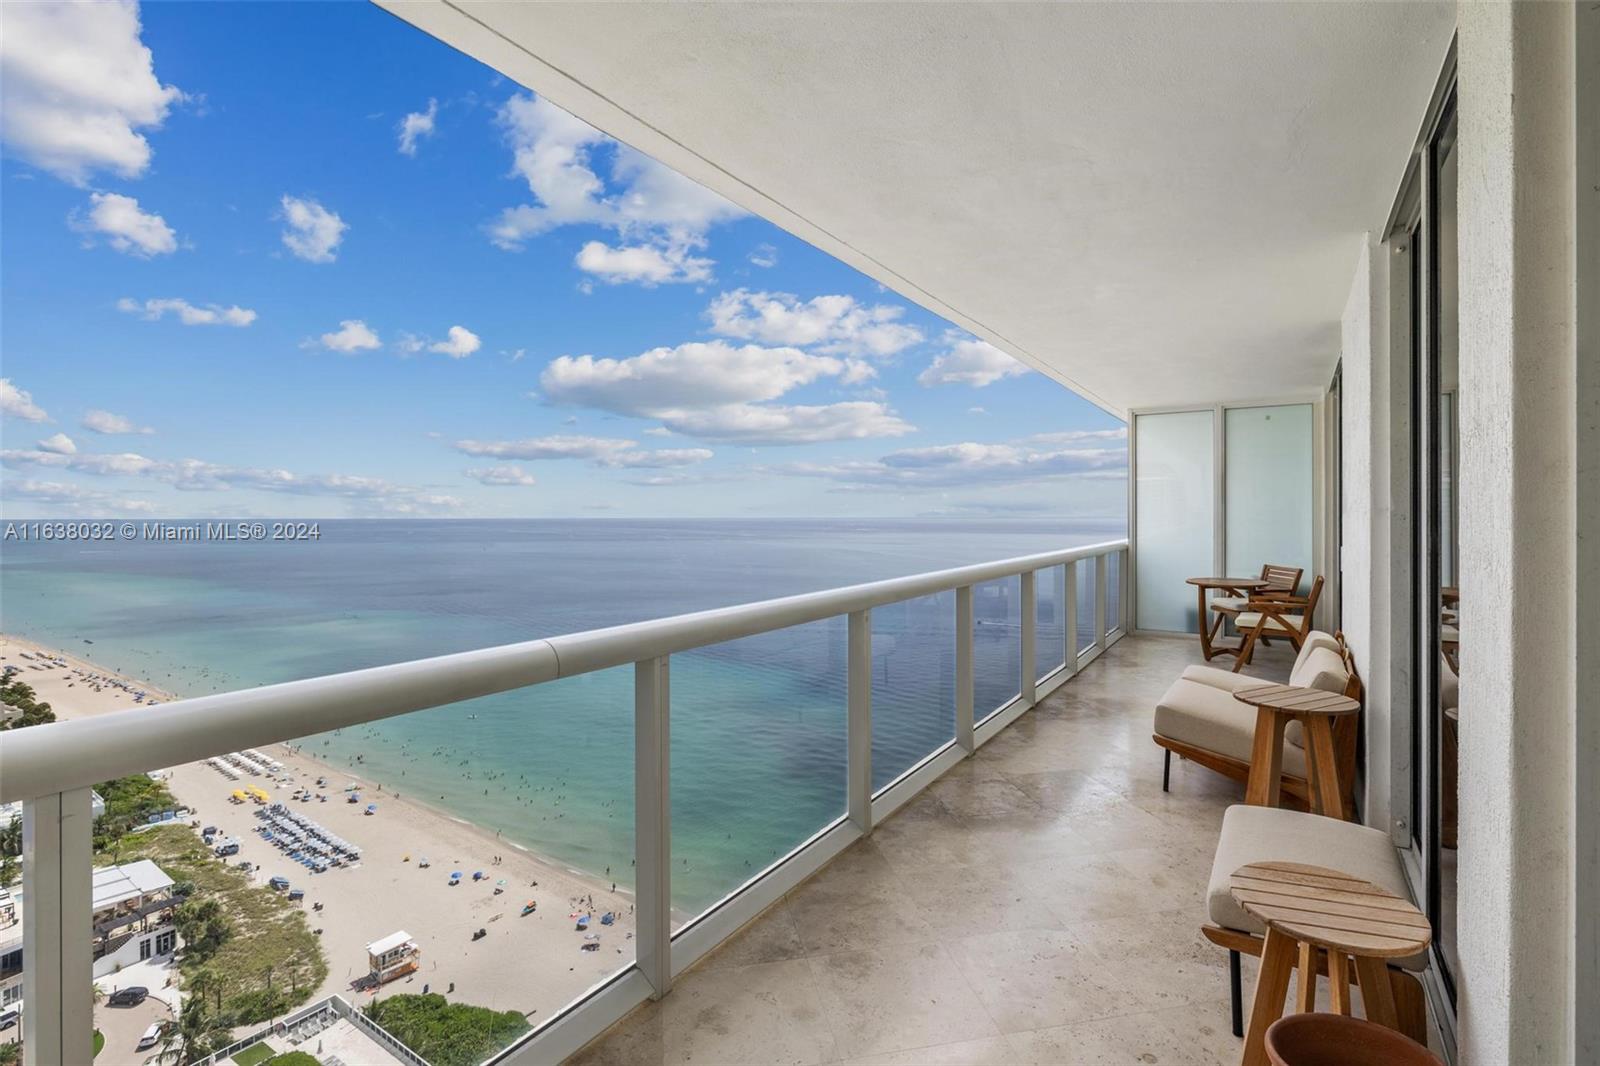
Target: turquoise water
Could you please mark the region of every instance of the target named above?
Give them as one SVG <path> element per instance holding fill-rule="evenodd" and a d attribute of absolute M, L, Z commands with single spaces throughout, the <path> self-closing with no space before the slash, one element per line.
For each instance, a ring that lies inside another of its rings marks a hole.
<path fill-rule="evenodd" d="M 63 648 L 188 697 L 1121 537 L 1122 528 L 1041 522 L 536 521 L 332 521 L 316 543 L 12 543 L 0 558 L 0 627 Z M 709 905 L 842 813 L 845 806 L 845 621 L 842 617 L 674 656 L 671 677 L 674 904 L 691 914 Z M 630 885 L 633 847 L 633 671 L 627 666 L 304 740 L 306 750 L 465 819 L 569 865 Z M 874 611 L 874 778 L 881 786 L 954 734 L 954 595 L 946 594 Z M 976 589 L 978 715 L 1016 693 L 1020 658 L 1016 578 Z M 1040 673 L 1050 665 L 1049 634 L 1060 634 L 1060 597 L 1053 582 L 1040 575 Z M 1080 617 L 1090 617 L 1085 576 L 1080 570 Z"/>

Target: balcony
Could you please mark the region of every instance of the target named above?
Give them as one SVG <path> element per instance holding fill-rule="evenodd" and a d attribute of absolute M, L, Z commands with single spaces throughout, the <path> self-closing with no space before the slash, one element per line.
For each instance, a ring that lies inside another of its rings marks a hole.
<path fill-rule="evenodd" d="M 1160 751 L 1150 741 L 1150 710 L 1174 676 L 1201 656 L 1193 640 L 1126 638 L 956 767 L 675 981 L 671 994 L 636 1011 L 571 1060 L 583 1064 L 698 1062 L 1034 1063 L 1167 1061 L 1235 1063 L 1241 1043 L 1230 1031 L 1227 954 L 1199 935 L 1212 853 L 1224 808 L 1240 800 L 1242 788 L 1201 768 L 1174 760 L 1170 793 L 1162 793 Z M 1281 679 L 1292 658 L 1280 646 L 1258 654 L 1249 672 Z M 1244 976 L 1250 988 L 1255 960 L 1246 958 Z"/>

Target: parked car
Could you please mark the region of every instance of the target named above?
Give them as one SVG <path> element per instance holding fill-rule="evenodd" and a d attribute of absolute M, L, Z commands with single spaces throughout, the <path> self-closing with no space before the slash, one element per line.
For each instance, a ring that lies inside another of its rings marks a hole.
<path fill-rule="evenodd" d="M 227 857 L 238 854 L 240 850 L 240 846 L 238 842 L 230 840 L 219 845 L 214 849 L 215 853 L 218 857 Z"/>
<path fill-rule="evenodd" d="M 275 876 L 269 879 L 269 887 L 275 890 L 284 890 L 289 888 L 290 883 L 287 878 L 280 876 Z"/>
<path fill-rule="evenodd" d="M 140 1037 L 135 1050 L 142 1051 L 155 1046 L 161 1040 L 166 1028 L 165 1024 L 160 1021 L 149 1026 Z"/>
<path fill-rule="evenodd" d="M 148 988 L 141 986 L 131 986 L 113 992 L 109 998 L 108 1003 L 112 1006 L 125 1006 L 130 1007 L 139 1005 L 149 996 Z"/>
<path fill-rule="evenodd" d="M 244 872 L 248 873 L 252 872 L 254 868 L 252 863 L 247 860 L 241 860 L 236 864 L 238 869 Z"/>
<path fill-rule="evenodd" d="M 20 1019 L 20 1011 L 13 1009 L 0 1012 L 0 1031 L 3 1031 L 16 1025 Z"/>

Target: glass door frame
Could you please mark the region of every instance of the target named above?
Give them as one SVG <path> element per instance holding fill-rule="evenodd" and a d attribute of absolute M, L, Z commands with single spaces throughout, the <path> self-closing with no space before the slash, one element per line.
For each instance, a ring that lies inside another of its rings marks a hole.
<path fill-rule="evenodd" d="M 1436 181 L 1441 136 L 1455 133 L 1457 117 L 1456 46 L 1452 43 L 1384 231 L 1384 248 L 1388 251 L 1391 358 L 1406 369 L 1407 388 L 1393 396 L 1405 431 L 1396 433 L 1395 476 L 1406 481 L 1393 487 L 1392 499 L 1408 508 L 1409 534 L 1394 543 L 1392 624 L 1403 636 L 1394 646 L 1410 650 L 1404 663 L 1396 663 L 1391 701 L 1391 834 L 1414 895 L 1436 929 L 1441 921 L 1441 779 L 1442 712 L 1438 708 L 1440 623 L 1437 601 L 1441 575 L 1440 448 L 1439 425 L 1440 368 L 1438 243 L 1439 199 Z M 1428 950 L 1430 965 L 1422 976 L 1450 1059 L 1454 1052 L 1457 979 L 1435 936 Z M 1457 487 L 1458 445 L 1450 449 L 1450 481 Z"/>
<path fill-rule="evenodd" d="M 1139 546 L 1137 540 L 1137 419 L 1143 415 L 1212 412 L 1213 525 L 1212 534 L 1212 567 L 1218 575 L 1223 573 L 1226 561 L 1226 412 L 1232 410 L 1298 405 L 1312 406 L 1312 572 L 1303 579 L 1308 583 L 1317 575 L 1330 573 L 1327 530 L 1328 501 L 1326 491 L 1336 473 L 1329 468 L 1333 450 L 1327 446 L 1326 393 L 1320 390 L 1206 404 L 1185 404 L 1135 408 L 1128 411 L 1128 531 L 1130 565 L 1124 594 L 1125 632 L 1166 636 L 1195 634 L 1142 628 L 1136 614 Z M 1316 612 L 1318 628 L 1337 628 L 1338 617 L 1331 607 L 1326 584 Z"/>

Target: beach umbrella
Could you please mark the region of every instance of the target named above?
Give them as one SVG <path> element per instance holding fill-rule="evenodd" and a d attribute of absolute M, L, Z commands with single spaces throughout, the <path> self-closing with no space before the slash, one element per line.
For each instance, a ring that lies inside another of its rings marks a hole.
<path fill-rule="evenodd" d="M 458 880 L 464 875 L 459 871 L 453 871 L 450 876 L 450 880 Z"/>

